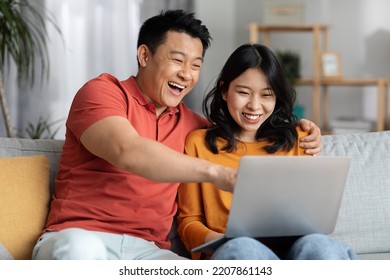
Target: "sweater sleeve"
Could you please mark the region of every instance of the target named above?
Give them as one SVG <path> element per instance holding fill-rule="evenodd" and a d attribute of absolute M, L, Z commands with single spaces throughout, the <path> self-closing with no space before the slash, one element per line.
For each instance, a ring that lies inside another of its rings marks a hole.
<path fill-rule="evenodd" d="M 178 232 L 187 250 L 191 252 L 191 249 L 204 243 L 205 237 L 211 230 L 206 225 L 206 220 L 204 210 L 202 191 L 202 183 L 182 183 L 178 189 L 178 195 L 177 199 L 178 203 Z M 198 157 L 197 151 L 194 134 L 190 134 L 186 142 L 185 153 L 191 156 Z M 200 259 L 200 253 L 192 253 L 192 259 Z"/>

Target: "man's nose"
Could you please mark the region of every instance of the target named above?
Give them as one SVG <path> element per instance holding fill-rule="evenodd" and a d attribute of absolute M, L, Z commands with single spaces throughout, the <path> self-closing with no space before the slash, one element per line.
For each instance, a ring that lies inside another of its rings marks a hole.
<path fill-rule="evenodd" d="M 185 65 L 183 65 L 178 74 L 179 76 L 185 80 L 187 80 L 191 79 L 192 76 L 190 67 Z"/>

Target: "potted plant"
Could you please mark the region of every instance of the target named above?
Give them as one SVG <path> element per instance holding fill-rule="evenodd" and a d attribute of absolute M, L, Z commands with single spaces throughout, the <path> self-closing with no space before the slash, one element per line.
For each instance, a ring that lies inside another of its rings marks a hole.
<path fill-rule="evenodd" d="M 284 70 L 286 75 L 290 81 L 293 86 L 294 86 L 296 82 L 300 77 L 300 57 L 299 53 L 289 50 L 282 51 L 278 49 L 275 53 Z"/>
<path fill-rule="evenodd" d="M 63 119 L 57 120 L 50 123 L 48 121 L 46 118 L 40 117 L 37 122 L 36 124 L 29 122 L 27 127 L 26 130 L 28 136 L 32 139 L 54 139 L 57 133 L 61 127 L 61 126 L 57 124 L 63 121 Z M 52 130 L 54 125 L 58 126 Z"/>
<path fill-rule="evenodd" d="M 42 77 L 48 77 L 49 70 L 48 63 L 49 59 L 46 42 L 47 35 L 46 23 L 51 23 L 59 33 L 61 33 L 51 16 L 41 9 L 31 3 L 33 1 L 23 0 L 0 0 L 0 104 L 8 137 L 15 137 L 15 133 L 10 119 L 8 107 L 4 90 L 3 76 L 2 74 L 7 63 L 13 61 L 16 67 L 19 81 L 26 80 L 33 84 L 35 79 L 35 70 L 38 65 L 40 68 Z"/>
<path fill-rule="evenodd" d="M 287 76 L 292 86 L 295 87 L 296 83 L 301 76 L 300 71 L 300 57 L 299 53 L 289 50 L 282 51 L 278 49 L 275 53 Z M 294 108 L 294 114 L 299 118 L 303 118 L 304 116 L 304 108 L 301 104 L 295 103 Z"/>

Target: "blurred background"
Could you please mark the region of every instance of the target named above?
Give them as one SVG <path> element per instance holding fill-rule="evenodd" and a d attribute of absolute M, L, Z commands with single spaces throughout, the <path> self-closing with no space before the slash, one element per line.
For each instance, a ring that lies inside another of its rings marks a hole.
<path fill-rule="evenodd" d="M 54 137 L 60 139 L 65 137 L 65 120 L 73 98 L 78 89 L 88 80 L 104 72 L 110 73 L 121 79 L 126 79 L 137 72 L 136 53 L 136 45 L 138 30 L 143 21 L 165 9 L 174 9 L 178 8 L 194 12 L 210 30 L 213 40 L 210 48 L 207 52 L 199 83 L 192 93 L 185 98 L 185 103 L 200 114 L 202 98 L 212 85 L 223 64 L 232 51 L 241 44 L 249 42 L 249 24 L 253 22 L 261 24 L 278 24 L 277 19 L 270 14 L 273 6 L 286 7 L 299 7 L 294 16 L 286 17 L 287 24 L 300 24 L 305 25 L 324 24 L 329 26 L 328 50 L 339 53 L 343 77 L 365 78 L 372 77 L 390 77 L 390 18 L 387 13 L 390 9 L 390 1 L 386 0 L 262 0 L 86 0 L 35 0 L 33 5 L 44 9 L 52 15 L 61 33 L 50 23 L 46 24 L 48 35 L 47 41 L 50 66 L 48 79 L 41 79 L 38 74 L 33 86 L 27 82 L 18 82 L 16 70 L 12 62 L 8 62 L 3 71 L 4 90 L 8 103 L 10 117 L 18 137 L 28 137 L 26 130 L 44 120 L 53 125 L 56 132 Z M 352 86 L 348 87 L 331 87 L 329 91 L 329 119 L 345 118 L 375 122 L 377 114 L 376 94 L 378 90 L 374 87 Z M 276 50 L 287 50 L 297 52 L 300 57 L 300 75 L 304 77 L 313 75 L 313 37 L 308 33 L 289 33 L 271 34 L 271 49 Z M 298 103 L 302 108 L 304 118 L 312 119 L 312 87 L 296 85 Z M 6 133 L 1 114 L 0 119 L 0 137 L 6 137 Z M 389 124 L 389 112 L 386 116 L 386 130 Z M 389 97 L 385 105 L 389 107 Z"/>

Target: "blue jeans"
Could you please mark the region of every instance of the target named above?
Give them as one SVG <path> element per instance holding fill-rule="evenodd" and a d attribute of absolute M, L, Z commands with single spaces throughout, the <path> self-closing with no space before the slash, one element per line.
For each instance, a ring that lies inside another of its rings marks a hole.
<path fill-rule="evenodd" d="M 358 259 L 358 258 L 355 252 L 345 244 L 332 239 L 326 235 L 318 234 L 310 234 L 299 238 L 288 248 L 286 248 L 283 259 L 296 260 L 347 260 Z M 216 260 L 277 260 L 282 258 L 268 247 L 256 239 L 247 237 L 241 237 L 232 239 L 219 247 L 210 258 Z"/>

